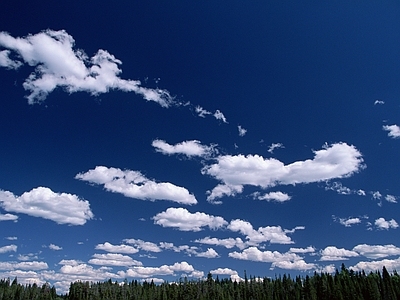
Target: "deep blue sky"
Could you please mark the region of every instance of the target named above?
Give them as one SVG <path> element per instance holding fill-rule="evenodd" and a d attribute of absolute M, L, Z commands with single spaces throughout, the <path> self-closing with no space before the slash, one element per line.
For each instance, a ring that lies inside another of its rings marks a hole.
<path fill-rule="evenodd" d="M 0 239 L 0 277 L 18 277 L 21 282 L 49 282 L 64 292 L 72 280 L 177 280 L 182 276 L 199 279 L 210 271 L 216 276 L 238 279 L 244 275 L 267 276 L 332 271 L 343 263 L 357 270 L 400 269 L 400 244 L 398 240 L 399 156 L 400 42 L 400 4 L 396 2 L 350 1 L 321 2 L 239 1 L 122 1 L 117 4 L 105 1 L 65 2 L 43 1 L 39 3 L 5 0 L 0 11 L 0 138 Z"/>

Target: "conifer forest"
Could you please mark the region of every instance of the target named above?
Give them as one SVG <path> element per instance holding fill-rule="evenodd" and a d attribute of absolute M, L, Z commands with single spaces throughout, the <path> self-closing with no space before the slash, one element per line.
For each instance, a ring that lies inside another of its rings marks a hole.
<path fill-rule="evenodd" d="M 371 272 L 367 274 L 363 271 L 355 272 L 343 266 L 333 274 L 325 273 L 315 273 L 311 275 L 291 277 L 285 274 L 274 278 L 245 276 L 244 280 L 237 282 L 230 279 L 220 279 L 208 273 L 207 279 L 195 281 L 182 278 L 179 282 L 156 284 L 152 282 L 145 282 L 132 281 L 114 282 L 110 280 L 103 282 L 85 282 L 79 281 L 71 283 L 68 294 L 57 294 L 56 289 L 47 283 L 40 286 L 36 284 L 23 285 L 19 283 L 16 278 L 11 281 L 9 278 L 0 280 L 0 300 L 11 300 L 15 299 L 26 300 L 51 300 L 55 299 L 74 300 L 109 300 L 113 299 L 130 300 L 192 300 L 196 299 L 203 300 L 209 299 L 218 300 L 235 300 L 258 299 L 262 300 L 289 299 L 315 300 L 328 299 L 337 300 L 346 299 L 359 300 L 363 299 L 384 300 L 400 299 L 400 275 L 395 271 L 390 274 L 384 266 L 382 271 Z"/>

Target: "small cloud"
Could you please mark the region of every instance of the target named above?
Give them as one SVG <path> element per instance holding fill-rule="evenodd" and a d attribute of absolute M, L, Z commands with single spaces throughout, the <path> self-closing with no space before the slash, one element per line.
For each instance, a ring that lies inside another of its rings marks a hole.
<path fill-rule="evenodd" d="M 63 248 L 54 244 L 51 244 L 47 247 L 50 249 L 56 251 L 62 250 Z"/>
<path fill-rule="evenodd" d="M 351 227 L 353 225 L 361 223 L 361 222 L 360 218 L 352 218 L 344 219 L 340 218 L 339 220 L 340 224 L 344 225 L 346 227 Z"/>
<path fill-rule="evenodd" d="M 199 117 L 201 117 L 205 118 L 206 115 L 211 115 L 212 113 L 204 109 L 200 106 L 196 106 L 195 108 L 195 112 L 197 113 Z"/>
<path fill-rule="evenodd" d="M 399 227 L 398 223 L 393 219 L 389 220 L 391 221 L 387 221 L 382 217 L 375 220 L 375 226 L 379 229 L 383 230 L 386 229 L 386 230 L 391 229 L 389 228 L 395 229 Z"/>
<path fill-rule="evenodd" d="M 0 212 L 0 221 L 12 221 L 17 222 L 19 217 L 15 215 L 11 214 L 1 214 Z"/>
<path fill-rule="evenodd" d="M 388 136 L 392 138 L 400 138 L 400 127 L 396 125 L 384 125 L 383 128 L 383 130 L 388 131 Z"/>
<path fill-rule="evenodd" d="M 9 236 L 11 237 L 6 237 L 7 240 L 17 240 L 18 238 L 14 236 Z"/>
<path fill-rule="evenodd" d="M 1 254 L 13 251 L 14 252 L 16 252 L 18 247 L 15 245 L 10 245 L 6 246 L 0 247 L 0 254 Z"/>
<path fill-rule="evenodd" d="M 173 145 L 169 144 L 163 140 L 153 140 L 152 145 L 156 151 L 167 155 L 178 154 L 182 154 L 191 157 L 197 156 L 202 157 L 208 157 L 217 151 L 215 148 L 216 145 L 206 146 L 201 144 L 201 142 L 197 140 L 184 141 L 180 143 Z"/>
<path fill-rule="evenodd" d="M 379 99 L 375 100 L 374 105 L 383 105 L 385 102 L 381 100 L 377 100 Z"/>
<path fill-rule="evenodd" d="M 393 203 L 397 203 L 397 199 L 398 197 L 391 195 L 386 195 L 385 198 L 386 201 Z"/>
<path fill-rule="evenodd" d="M 274 150 L 278 148 L 285 148 L 283 144 L 281 143 L 272 143 L 269 147 L 268 151 L 269 153 L 273 153 Z"/>
<path fill-rule="evenodd" d="M 239 125 L 238 126 L 239 136 L 244 136 L 247 132 L 247 130 L 243 128 Z"/>
<path fill-rule="evenodd" d="M 221 120 L 225 123 L 228 123 L 227 120 L 222 112 L 218 110 L 217 109 L 213 115 L 217 120 Z"/>
<path fill-rule="evenodd" d="M 258 193 L 254 194 L 257 195 L 257 199 L 260 200 L 272 201 L 281 202 L 289 201 L 291 198 L 292 197 L 287 194 L 279 191 L 277 192 L 272 192 L 262 195 L 258 195 Z"/>

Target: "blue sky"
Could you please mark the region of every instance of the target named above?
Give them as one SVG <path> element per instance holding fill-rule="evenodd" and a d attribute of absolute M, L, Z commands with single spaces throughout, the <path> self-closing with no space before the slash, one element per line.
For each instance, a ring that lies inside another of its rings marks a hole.
<path fill-rule="evenodd" d="M 399 4 L 394 1 L 379 3 L 370 1 L 323 3 L 319 1 L 297 2 L 233 1 L 228 4 L 217 1 L 149 1 L 143 2 L 122 1 L 116 4 L 96 1 L 70 3 L 6 1 L 0 13 L 0 134 L 2 141 L 0 145 L 0 277 L 18 277 L 20 282 L 49 282 L 65 292 L 71 281 L 133 280 L 173 281 L 186 276 L 190 279 L 202 278 L 208 274 L 240 280 L 246 273 L 256 276 L 274 276 L 278 274 L 309 274 L 315 271 L 332 272 L 343 263 L 355 270 L 400 269 L 400 257 L 398 200 L 400 196 L 398 171 L 400 126 Z"/>

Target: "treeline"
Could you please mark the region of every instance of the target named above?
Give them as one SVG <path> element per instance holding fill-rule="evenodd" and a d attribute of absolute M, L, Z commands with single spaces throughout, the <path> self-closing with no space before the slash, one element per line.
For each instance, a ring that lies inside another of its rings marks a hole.
<path fill-rule="evenodd" d="M 55 288 L 45 284 L 41 287 L 34 284 L 24 286 L 17 283 L 16 279 L 10 284 L 10 279 L 0 281 L 0 300 L 7 299 L 54 299 L 77 300 L 169 300 L 226 300 L 245 300 L 249 299 L 272 300 L 306 300 L 310 299 L 321 300 L 325 299 L 340 300 L 344 299 L 359 300 L 363 299 L 380 300 L 390 300 L 400 299 L 400 275 L 396 272 L 389 274 L 384 266 L 383 271 L 372 272 L 368 274 L 346 269 L 344 265 L 333 274 L 325 273 L 315 273 L 311 276 L 297 276 L 293 278 L 286 274 L 275 278 L 245 277 L 243 281 L 238 282 L 226 279 L 213 278 L 212 274 L 208 274 L 207 279 L 195 281 L 184 278 L 178 282 L 157 284 L 153 282 L 144 282 L 132 281 L 114 282 L 110 280 L 103 282 L 77 282 L 71 283 L 68 295 L 61 296 L 56 294 Z"/>
<path fill-rule="evenodd" d="M 22 285 L 17 282 L 17 277 L 12 282 L 8 279 L 4 279 L 0 280 L 0 300 L 40 300 L 48 300 L 63 299 L 57 295 L 55 288 L 46 283 L 41 286 L 39 286 L 35 283 L 27 285 Z"/>

